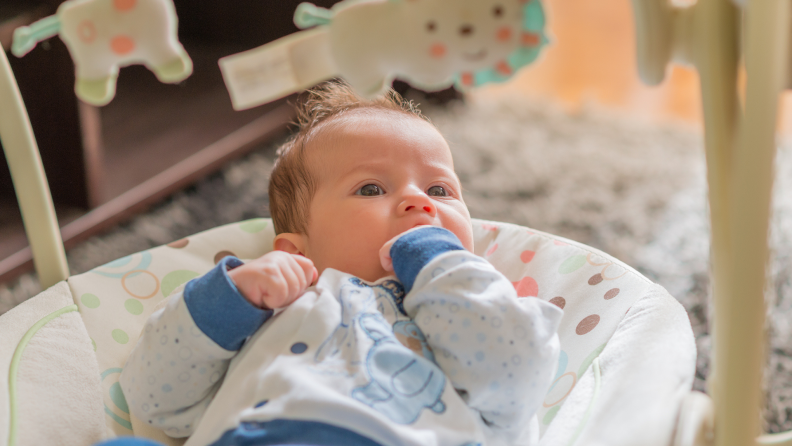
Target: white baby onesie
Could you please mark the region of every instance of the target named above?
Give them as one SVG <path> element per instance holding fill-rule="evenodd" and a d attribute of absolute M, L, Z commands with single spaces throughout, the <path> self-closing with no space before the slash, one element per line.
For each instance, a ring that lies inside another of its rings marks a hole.
<path fill-rule="evenodd" d="M 507 445 L 536 443 L 536 412 L 550 384 L 560 351 L 556 331 L 562 312 L 557 307 L 535 298 L 518 298 L 512 284 L 483 259 L 453 246 L 460 243 L 449 231 L 431 227 L 398 240 L 391 252 L 398 280 L 389 277 L 372 284 L 336 270 L 325 269 L 317 284 L 291 305 L 275 314 L 256 309 L 241 297 L 226 272 L 242 263 L 229 256 L 208 274 L 188 284 L 184 292 L 171 296 L 167 306 L 151 317 L 120 378 L 132 414 L 174 437 L 191 436 L 186 445 L 229 445 L 257 439 L 253 444 L 368 445 Z"/>

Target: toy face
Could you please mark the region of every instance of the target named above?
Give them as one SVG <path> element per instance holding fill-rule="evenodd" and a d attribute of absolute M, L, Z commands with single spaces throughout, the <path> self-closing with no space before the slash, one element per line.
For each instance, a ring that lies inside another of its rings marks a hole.
<path fill-rule="evenodd" d="M 408 69 L 411 78 L 423 83 L 436 83 L 456 72 L 472 72 L 496 65 L 507 58 L 522 42 L 523 0 L 400 0 L 403 2 L 405 43 L 409 43 L 413 57 L 413 66 Z"/>

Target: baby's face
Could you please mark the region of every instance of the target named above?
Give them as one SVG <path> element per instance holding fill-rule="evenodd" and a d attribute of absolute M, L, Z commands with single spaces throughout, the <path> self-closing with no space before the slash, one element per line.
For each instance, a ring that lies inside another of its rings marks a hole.
<path fill-rule="evenodd" d="M 303 254 L 313 261 L 320 274 L 326 268 L 333 268 L 372 282 L 390 274 L 380 265 L 379 250 L 388 240 L 407 230 L 419 225 L 431 225 L 445 228 L 454 233 L 468 251 L 473 249 L 472 227 L 468 210 L 462 198 L 461 186 L 455 173 L 451 153 L 445 140 L 432 125 L 417 118 L 394 113 L 375 112 L 371 114 L 356 113 L 331 124 L 308 148 L 310 168 L 318 181 L 317 191 L 311 202 Z"/>

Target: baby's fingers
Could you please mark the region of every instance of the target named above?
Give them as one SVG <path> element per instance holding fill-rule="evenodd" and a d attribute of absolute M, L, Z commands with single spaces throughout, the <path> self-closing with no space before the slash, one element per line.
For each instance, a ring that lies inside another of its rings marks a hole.
<path fill-rule="evenodd" d="M 311 260 L 305 257 L 298 255 L 293 255 L 294 259 L 298 265 L 307 282 L 307 286 L 311 285 L 317 280 L 318 276 L 318 272 L 315 266 Z"/>
<path fill-rule="evenodd" d="M 281 273 L 287 285 L 286 291 L 283 296 L 283 302 L 281 302 L 281 306 L 290 304 L 295 298 L 299 296 L 306 287 L 306 281 L 304 277 L 302 277 L 302 271 L 298 269 L 296 270 L 291 261 L 289 265 L 281 269 Z"/>

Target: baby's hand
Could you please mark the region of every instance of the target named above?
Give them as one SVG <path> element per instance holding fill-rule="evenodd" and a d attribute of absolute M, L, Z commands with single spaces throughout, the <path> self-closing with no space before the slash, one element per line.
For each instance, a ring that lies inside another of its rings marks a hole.
<path fill-rule="evenodd" d="M 380 261 L 383 268 L 386 272 L 393 272 L 393 262 L 390 253 L 391 248 L 396 241 L 403 236 L 411 232 L 424 228 L 427 225 L 422 225 L 410 229 L 394 237 L 387 242 L 383 245 L 379 252 Z"/>
<path fill-rule="evenodd" d="M 288 306 L 304 293 L 307 288 L 315 281 L 319 274 L 312 261 L 302 256 L 291 254 L 281 251 L 273 251 L 255 260 L 240 266 L 228 272 L 229 276 L 245 299 L 255 306 L 264 309 L 274 309 Z"/>

